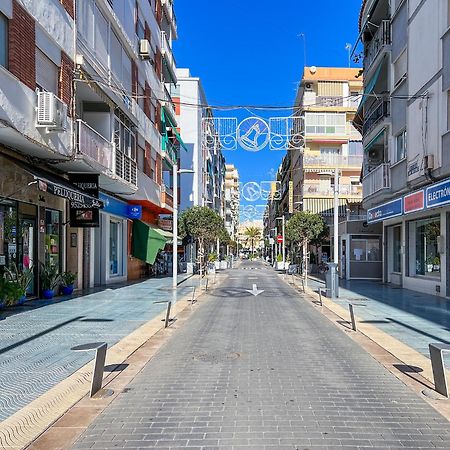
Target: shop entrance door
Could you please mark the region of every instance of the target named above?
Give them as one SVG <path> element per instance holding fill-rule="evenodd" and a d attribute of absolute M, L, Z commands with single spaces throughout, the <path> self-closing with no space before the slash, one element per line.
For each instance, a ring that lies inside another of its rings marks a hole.
<path fill-rule="evenodd" d="M 23 270 L 29 268 L 33 269 L 34 276 L 27 290 L 27 294 L 32 295 L 36 295 L 36 266 L 38 262 L 36 243 L 36 219 L 33 217 L 25 217 L 21 216 L 19 219 L 19 231 L 20 229 L 18 247 L 18 262 L 19 270 Z"/>

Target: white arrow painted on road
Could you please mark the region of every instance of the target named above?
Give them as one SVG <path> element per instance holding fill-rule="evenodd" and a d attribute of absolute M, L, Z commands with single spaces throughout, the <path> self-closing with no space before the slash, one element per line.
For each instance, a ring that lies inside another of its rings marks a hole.
<path fill-rule="evenodd" d="M 257 289 L 257 285 L 255 284 L 253 284 L 252 290 L 245 290 L 250 293 L 254 296 L 256 296 L 262 293 L 263 292 L 265 291 L 263 290 L 259 290 Z"/>

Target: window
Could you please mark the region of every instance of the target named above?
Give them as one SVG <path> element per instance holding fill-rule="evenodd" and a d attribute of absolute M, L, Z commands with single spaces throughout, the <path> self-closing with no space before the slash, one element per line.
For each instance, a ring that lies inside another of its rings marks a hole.
<path fill-rule="evenodd" d="M 413 276 L 415 275 L 440 278 L 441 269 L 440 268 L 440 255 L 438 251 L 438 239 L 441 230 L 439 217 L 434 217 L 415 221 L 409 222 L 409 273 Z"/>
<path fill-rule="evenodd" d="M 45 246 L 45 262 L 48 264 L 61 270 L 61 245 L 60 247 L 61 239 L 61 213 L 62 212 L 50 209 L 46 209 L 45 212 L 46 221 Z"/>
<path fill-rule="evenodd" d="M 122 222 L 114 220 L 110 220 L 110 235 L 109 258 L 110 272 L 109 270 L 111 276 L 117 276 L 122 274 Z"/>
<path fill-rule="evenodd" d="M 58 93 L 58 80 L 59 70 L 58 66 L 43 53 L 40 49 L 36 48 L 36 84 L 38 89 L 42 91 L 52 92 L 56 94 Z"/>
<path fill-rule="evenodd" d="M 349 102 L 350 106 L 357 109 L 361 101 L 362 97 L 361 93 L 357 91 L 353 91 L 350 93 L 350 97 Z"/>
<path fill-rule="evenodd" d="M 8 66 L 8 19 L 4 15 L 0 13 L 0 65 L 1 65 L 7 68 Z"/>
<path fill-rule="evenodd" d="M 393 227 L 393 272 L 397 273 L 401 273 L 401 246 L 402 248 L 401 241 L 401 226 L 395 226 L 397 227 Z"/>
<path fill-rule="evenodd" d="M 95 6 L 95 51 L 98 59 L 106 66 L 108 65 L 108 40 L 109 24 L 107 20 L 103 15 L 96 4 Z"/>
<path fill-rule="evenodd" d="M 144 172 L 145 153 L 145 149 L 139 145 L 138 144 L 137 151 L 137 165 L 139 170 L 143 172 Z"/>
<path fill-rule="evenodd" d="M 403 81 L 404 81 L 407 75 L 407 50 L 405 49 L 402 53 L 396 60 L 394 63 L 394 86 L 396 86 Z"/>
<path fill-rule="evenodd" d="M 311 134 L 346 134 L 346 113 L 309 113 L 309 112 L 305 114 L 306 129 L 306 133 Z"/>
<path fill-rule="evenodd" d="M 396 136 L 395 155 L 395 162 L 402 161 L 405 157 L 406 159 L 407 139 L 407 132 L 405 129 L 403 132 Z"/>
<path fill-rule="evenodd" d="M 117 110 L 114 122 L 114 144 L 116 149 L 133 160 L 136 161 L 136 144 L 135 135 L 132 129 L 132 125 L 130 121 L 125 116 L 122 112 L 118 111 Z"/>
<path fill-rule="evenodd" d="M 351 239 L 350 248 L 350 261 L 367 262 L 381 262 L 381 246 L 379 238 L 369 238 L 369 239 L 357 237 Z"/>

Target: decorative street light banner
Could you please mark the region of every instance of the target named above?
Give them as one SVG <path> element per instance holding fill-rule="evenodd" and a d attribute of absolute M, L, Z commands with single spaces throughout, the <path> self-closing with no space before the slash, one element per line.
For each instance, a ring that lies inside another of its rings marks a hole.
<path fill-rule="evenodd" d="M 238 122 L 238 118 L 220 117 L 206 118 L 202 119 L 202 138 L 204 146 L 209 147 L 219 144 L 222 150 L 237 150 L 239 146 L 246 151 L 255 152 L 261 151 L 268 146 L 272 151 L 295 149 L 301 149 L 304 145 L 304 137 L 303 116 L 292 116 L 290 117 L 277 117 L 266 119 L 258 117 L 250 117 Z"/>
<path fill-rule="evenodd" d="M 240 183 L 241 196 L 245 200 L 249 202 L 254 202 L 260 200 L 277 200 L 281 199 L 281 183 L 278 181 L 268 181 L 256 182 L 252 181 L 245 183 Z"/>

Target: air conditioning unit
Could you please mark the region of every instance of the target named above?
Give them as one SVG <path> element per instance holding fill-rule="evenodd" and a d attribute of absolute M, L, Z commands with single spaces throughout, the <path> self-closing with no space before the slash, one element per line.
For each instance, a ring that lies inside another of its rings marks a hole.
<path fill-rule="evenodd" d="M 142 58 L 146 58 L 146 59 L 150 58 L 151 51 L 151 47 L 150 43 L 148 39 L 141 39 L 139 42 L 139 54 Z"/>
<path fill-rule="evenodd" d="M 427 170 L 432 170 L 435 168 L 434 161 L 434 155 L 425 155 L 424 158 L 424 169 Z"/>
<path fill-rule="evenodd" d="M 307 91 L 311 91 L 312 89 L 312 84 L 310 83 L 306 83 L 305 86 L 305 90 Z"/>
<path fill-rule="evenodd" d="M 60 100 L 56 95 L 51 92 L 41 91 L 43 92 L 38 92 L 37 119 L 36 127 L 45 127 L 49 131 L 66 131 L 67 127 L 67 105 Z"/>

